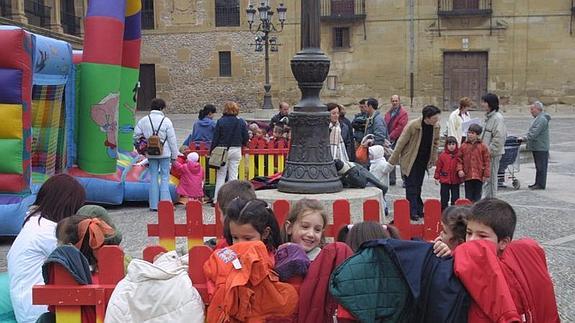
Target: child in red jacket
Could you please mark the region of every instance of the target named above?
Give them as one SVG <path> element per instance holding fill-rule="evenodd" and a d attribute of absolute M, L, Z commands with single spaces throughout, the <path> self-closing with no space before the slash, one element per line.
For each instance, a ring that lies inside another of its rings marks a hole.
<path fill-rule="evenodd" d="M 483 183 L 491 176 L 490 171 L 490 158 L 489 149 L 479 138 L 482 132 L 482 126 L 475 124 L 471 124 L 468 129 L 466 142 L 462 144 L 458 157 L 457 166 L 458 176 L 464 180 L 465 190 L 465 195 L 467 199 L 473 202 L 479 201 L 482 196 L 482 189 Z"/>
<path fill-rule="evenodd" d="M 454 136 L 449 136 L 446 141 L 445 148 L 436 161 L 436 167 L 434 176 L 436 184 L 440 183 L 441 207 L 442 211 L 446 209 L 451 196 L 451 205 L 455 205 L 456 200 L 458 200 L 460 196 L 459 188 L 461 181 L 457 173 L 457 167 L 458 145 L 457 140 Z"/>
<path fill-rule="evenodd" d="M 544 250 L 537 242 L 531 239 L 523 239 L 512 241 L 517 219 L 514 209 L 507 202 L 494 198 L 487 198 L 475 203 L 471 208 L 467 219 L 466 242 L 458 246 L 454 253 L 454 271 L 467 290 L 473 300 L 469 311 L 468 322 L 472 323 L 477 322 L 559 322 L 558 314 L 553 285 L 547 267 Z"/>

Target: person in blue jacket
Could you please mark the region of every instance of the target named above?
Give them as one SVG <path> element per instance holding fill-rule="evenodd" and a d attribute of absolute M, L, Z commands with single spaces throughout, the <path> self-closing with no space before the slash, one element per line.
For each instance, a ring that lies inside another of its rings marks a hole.
<path fill-rule="evenodd" d="M 185 146 L 189 146 L 193 143 L 205 142 L 207 146 L 210 146 L 212 141 L 216 123 L 213 119 L 216 112 L 216 107 L 212 104 L 206 104 L 203 109 L 199 111 L 198 118 L 194 123 L 192 132 L 186 139 L 183 144 Z"/>

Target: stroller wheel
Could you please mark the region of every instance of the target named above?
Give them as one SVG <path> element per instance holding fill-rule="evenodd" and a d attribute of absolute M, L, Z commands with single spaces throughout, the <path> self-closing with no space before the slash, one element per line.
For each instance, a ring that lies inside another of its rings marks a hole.
<path fill-rule="evenodd" d="M 518 179 L 514 178 L 512 181 L 513 188 L 516 190 L 518 190 L 521 186 L 520 181 Z"/>

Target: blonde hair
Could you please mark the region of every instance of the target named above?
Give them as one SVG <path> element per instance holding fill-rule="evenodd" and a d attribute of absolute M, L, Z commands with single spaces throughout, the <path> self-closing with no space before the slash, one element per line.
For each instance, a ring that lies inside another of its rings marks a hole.
<path fill-rule="evenodd" d="M 223 112 L 223 114 L 237 116 L 239 113 L 239 106 L 236 102 L 230 101 L 228 101 L 224 103 Z"/>
<path fill-rule="evenodd" d="M 310 211 L 315 211 L 319 213 L 324 223 L 322 228 L 325 229 L 327 225 L 327 215 L 322 205 L 319 201 L 311 199 L 303 198 L 296 202 L 294 206 L 291 208 L 287 218 L 281 229 L 281 236 L 283 243 L 291 242 L 291 235 L 287 234 L 286 226 L 289 222 L 292 226 L 301 216 Z M 322 244 L 324 239 L 323 234 L 322 235 Z"/>

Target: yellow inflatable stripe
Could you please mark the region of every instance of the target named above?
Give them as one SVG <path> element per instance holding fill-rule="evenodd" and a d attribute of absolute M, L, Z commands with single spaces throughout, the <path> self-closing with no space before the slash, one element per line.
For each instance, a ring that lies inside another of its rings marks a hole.
<path fill-rule="evenodd" d="M 22 105 L 16 104 L 0 104 L 0 138 L 9 139 L 22 139 L 23 134 L 22 127 Z"/>
<path fill-rule="evenodd" d="M 126 1 L 126 14 L 125 12 L 126 17 L 131 16 L 135 14 L 139 11 L 141 11 L 141 0 L 130 0 Z"/>

